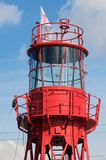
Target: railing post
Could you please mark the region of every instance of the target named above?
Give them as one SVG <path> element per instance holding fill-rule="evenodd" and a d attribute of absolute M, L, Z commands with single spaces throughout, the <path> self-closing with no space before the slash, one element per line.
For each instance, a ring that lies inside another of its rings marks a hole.
<path fill-rule="evenodd" d="M 19 108 L 18 101 L 18 97 L 16 97 L 16 105 L 15 109 L 17 117 L 19 117 Z"/>
<path fill-rule="evenodd" d="M 96 118 L 96 123 L 98 124 L 99 115 L 100 109 L 100 104 L 101 102 L 99 98 L 96 110 L 96 115 L 95 120 Z"/>
<path fill-rule="evenodd" d="M 28 94 L 26 93 L 25 97 L 26 103 L 26 113 L 28 113 L 27 116 L 28 121 L 30 122 L 29 113 L 30 113 L 29 108 L 29 102 L 31 102 L 31 100 Z"/>
<path fill-rule="evenodd" d="M 42 35 L 41 27 L 42 27 L 40 23 L 40 22 L 35 23 L 37 24 L 37 43 L 41 42 L 42 40 L 42 36 L 41 33 Z"/>
<path fill-rule="evenodd" d="M 91 97 L 89 93 L 88 96 L 88 112 L 87 115 L 89 119 L 90 113 L 90 97 Z"/>

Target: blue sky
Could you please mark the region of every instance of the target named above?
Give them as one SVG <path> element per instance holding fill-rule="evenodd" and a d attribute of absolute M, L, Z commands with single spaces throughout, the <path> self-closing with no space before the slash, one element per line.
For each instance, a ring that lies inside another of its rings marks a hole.
<path fill-rule="evenodd" d="M 87 68 L 88 73 L 86 79 L 86 90 L 91 93 L 101 98 L 102 101 L 100 117 L 100 124 L 106 124 L 106 97 L 105 99 L 106 91 L 106 56 L 106 47 L 105 43 L 106 37 L 106 28 L 105 30 L 106 22 L 106 0 L 86 0 L 86 5 L 84 0 L 52 0 L 54 1 L 46 0 L 34 0 L 28 1 L 22 0 L 20 1 L 18 0 L 14 2 L 14 0 L 0 0 L 0 132 L 17 131 L 17 127 L 15 119 L 15 114 L 11 107 L 11 103 L 14 95 L 24 93 L 28 91 L 28 58 L 26 54 L 26 51 L 29 46 L 31 42 L 31 30 L 34 26 L 36 21 L 40 21 L 40 5 L 42 5 L 50 21 L 57 21 L 60 17 L 65 18 L 70 18 L 72 22 L 79 25 L 83 28 L 85 32 L 84 36 L 85 40 L 85 45 L 89 51 L 89 55 L 86 60 Z M 106 154 L 105 148 L 106 146 L 106 133 L 95 133 L 101 131 L 106 131 L 106 126 L 98 126 L 97 131 L 89 136 L 89 141 L 90 151 L 92 155 L 97 155 Z M 5 139 L 10 138 L 16 137 L 18 135 L 1 135 L 0 137 Z M 91 149 L 91 145 L 93 149 L 95 150 Z"/>

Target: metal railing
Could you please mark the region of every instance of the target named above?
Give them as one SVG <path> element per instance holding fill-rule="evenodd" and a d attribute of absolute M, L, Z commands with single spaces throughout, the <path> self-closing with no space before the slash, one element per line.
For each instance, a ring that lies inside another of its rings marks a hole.
<path fill-rule="evenodd" d="M 29 94 L 23 94 L 25 95 L 17 96 L 16 97 L 17 101 L 15 109 L 17 117 L 19 117 L 19 116 L 24 114 L 27 115 L 28 121 L 30 121 L 30 116 L 34 117 L 43 116 L 47 114 L 49 114 L 48 110 L 52 112 L 52 114 L 56 112 L 54 111 L 58 110 L 57 113 L 61 115 L 65 114 L 64 113 L 68 116 L 68 111 L 70 111 L 69 106 L 66 105 L 66 108 L 62 107 L 62 104 L 61 106 L 51 106 L 50 108 L 50 106 L 45 108 L 44 110 L 43 105 L 41 102 L 42 106 L 37 105 L 39 106 L 38 109 L 33 108 L 36 106 L 33 106 L 38 103 L 36 102 L 31 102 L 31 100 L 29 96 Z M 86 94 L 86 104 L 85 109 L 86 107 L 86 113 L 85 118 L 94 120 L 96 123 L 96 124 L 98 123 L 100 108 L 100 103 L 101 103 L 99 98 L 90 94 Z M 75 115 L 75 113 L 72 113 L 72 110 L 71 112 L 71 116 Z M 38 99 L 39 103 L 43 100 L 39 101 Z M 31 106 L 32 107 L 32 111 L 31 108 Z M 82 116 L 80 115 L 79 115 L 80 117 Z M 74 107 L 73 105 L 72 108 Z M 32 106 L 31 105 L 32 104 L 33 104 Z M 55 108 L 57 107 L 57 109 Z M 77 114 L 76 116 L 78 116 Z"/>
<path fill-rule="evenodd" d="M 86 100 L 87 108 L 87 114 L 88 120 L 90 118 L 96 121 L 96 123 L 98 123 L 99 115 L 100 108 L 100 104 L 101 102 L 99 98 L 93 95 L 89 94 L 87 96 L 87 102 Z"/>
<path fill-rule="evenodd" d="M 15 96 L 14 100 L 16 100 L 15 108 L 14 108 L 16 112 L 17 117 L 18 117 L 22 114 L 23 116 L 23 114 L 27 114 L 28 112 L 28 104 L 30 100 L 29 95 L 28 93 L 18 96 Z"/>
<path fill-rule="evenodd" d="M 43 24 L 37 23 L 37 27 L 36 25 L 32 30 L 32 43 L 48 42 L 55 41 L 59 41 L 75 44 L 82 46 L 83 44 L 83 29 L 80 27 L 76 25 L 69 23 L 71 22 L 67 19 L 61 19 L 60 22 L 52 22 Z"/>

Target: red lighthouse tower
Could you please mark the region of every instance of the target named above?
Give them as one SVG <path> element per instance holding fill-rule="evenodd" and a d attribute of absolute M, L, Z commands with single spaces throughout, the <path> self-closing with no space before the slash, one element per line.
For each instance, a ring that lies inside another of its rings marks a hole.
<path fill-rule="evenodd" d="M 94 131 L 98 123 L 100 106 L 100 99 L 96 97 L 86 93 L 85 88 L 85 74 L 86 74 L 84 61 L 88 54 L 87 49 L 83 47 L 83 30 L 78 26 L 73 24 L 67 19 L 62 19 L 58 22 L 53 22 L 45 24 L 41 24 L 37 23 L 37 26 L 33 28 L 32 33 L 32 44 L 28 50 L 29 62 L 29 93 L 19 96 L 15 96 L 17 120 L 19 129 L 27 134 L 27 142 L 24 160 L 30 159 L 31 160 L 90 160 L 89 152 L 88 149 L 87 136 L 90 132 Z"/>

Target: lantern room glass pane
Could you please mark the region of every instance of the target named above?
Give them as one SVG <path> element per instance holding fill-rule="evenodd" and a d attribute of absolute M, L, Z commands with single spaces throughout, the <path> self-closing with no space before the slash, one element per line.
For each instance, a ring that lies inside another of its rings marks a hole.
<path fill-rule="evenodd" d="M 70 86 L 79 88 L 83 88 L 84 78 L 84 76 L 85 72 L 83 71 L 84 65 L 83 60 L 84 62 L 84 57 L 85 53 L 79 49 L 69 47 L 61 46 L 47 46 L 49 47 L 44 47 L 41 49 L 36 49 L 31 53 L 30 58 L 30 71 L 29 75 L 30 83 L 30 90 L 36 88 L 44 86 Z"/>

